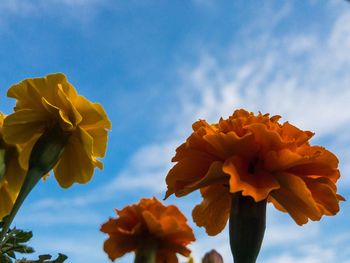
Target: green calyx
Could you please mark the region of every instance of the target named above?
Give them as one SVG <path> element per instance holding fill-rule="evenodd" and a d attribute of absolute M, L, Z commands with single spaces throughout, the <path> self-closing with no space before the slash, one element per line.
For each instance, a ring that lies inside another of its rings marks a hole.
<path fill-rule="evenodd" d="M 156 263 L 156 255 L 157 245 L 155 241 L 151 240 L 151 241 L 142 242 L 142 244 L 140 244 L 138 249 L 136 250 L 134 263 Z"/>
<path fill-rule="evenodd" d="M 47 130 L 39 137 L 32 150 L 29 160 L 28 170 L 25 179 L 15 203 L 9 215 L 4 223 L 2 231 L 0 235 L 0 242 L 3 240 L 14 218 L 26 197 L 43 176 L 49 172 L 56 164 L 59 160 L 61 156 L 68 141 L 70 134 L 63 131 L 58 124 Z"/>
<path fill-rule="evenodd" d="M 232 195 L 232 199 L 229 224 L 230 242 L 231 249 L 235 263 L 255 263 L 259 253 L 263 239 L 266 225 L 266 200 L 255 202 L 253 198 L 248 196 L 242 196 L 240 192 Z"/>

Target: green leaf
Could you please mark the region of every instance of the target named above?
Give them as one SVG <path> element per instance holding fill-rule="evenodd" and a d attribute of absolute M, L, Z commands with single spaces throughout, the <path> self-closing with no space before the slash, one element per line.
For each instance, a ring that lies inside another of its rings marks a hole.
<path fill-rule="evenodd" d="M 12 261 L 9 257 L 5 255 L 1 255 L 0 258 L 1 259 L 0 262 L 3 263 L 12 263 Z"/>
<path fill-rule="evenodd" d="M 63 263 L 68 257 L 66 255 L 59 253 L 59 254 L 58 258 L 57 258 L 55 263 Z"/>
<path fill-rule="evenodd" d="M 12 258 L 15 259 L 16 259 L 16 257 L 14 251 L 11 251 L 7 252 L 7 255 Z"/>
<path fill-rule="evenodd" d="M 15 238 L 18 243 L 24 243 L 29 241 L 33 236 L 32 232 L 30 231 L 17 230 Z"/>

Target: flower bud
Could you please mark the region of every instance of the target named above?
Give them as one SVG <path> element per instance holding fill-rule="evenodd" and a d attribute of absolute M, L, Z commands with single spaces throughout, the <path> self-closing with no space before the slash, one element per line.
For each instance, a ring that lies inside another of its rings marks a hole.
<path fill-rule="evenodd" d="M 221 255 L 215 250 L 214 249 L 209 252 L 205 254 L 204 258 L 202 259 L 202 263 L 223 263 L 223 259 Z"/>

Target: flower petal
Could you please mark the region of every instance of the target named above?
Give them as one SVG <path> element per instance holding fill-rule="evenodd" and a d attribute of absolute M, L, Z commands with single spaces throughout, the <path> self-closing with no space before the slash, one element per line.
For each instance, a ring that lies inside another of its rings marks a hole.
<path fill-rule="evenodd" d="M 304 180 L 311 192 L 313 197 L 322 213 L 328 215 L 334 215 L 338 213 L 339 209 L 339 202 L 336 193 L 336 188 L 333 182 L 327 178 L 323 177 L 324 178 L 305 178 Z"/>
<path fill-rule="evenodd" d="M 219 155 L 223 161 L 230 157 L 234 155 L 239 154 L 241 157 L 250 158 L 255 155 L 259 148 L 258 144 L 256 144 L 254 140 L 254 136 L 252 133 L 248 133 L 241 137 L 240 137 L 234 132 L 224 133 L 220 132 L 222 133 L 206 135 L 203 137 L 215 150 L 218 157 Z"/>
<path fill-rule="evenodd" d="M 0 195 L 1 199 L 0 206 L 0 221 L 4 216 L 8 215 L 12 208 L 13 204 L 13 200 L 7 188 L 7 184 L 3 182 L 0 182 Z"/>
<path fill-rule="evenodd" d="M 203 197 L 203 201 L 193 209 L 192 214 L 194 222 L 200 227 L 204 226 L 208 235 L 213 236 L 221 232 L 224 228 L 226 224 L 229 217 L 229 213 L 231 204 L 231 196 L 226 187 L 221 184 L 215 184 L 201 189 L 201 193 Z"/>
<path fill-rule="evenodd" d="M 206 174 L 213 160 L 212 156 L 207 154 L 207 153 L 195 150 L 188 150 L 186 153 L 187 158 L 179 161 L 169 172 L 166 178 L 168 188 L 165 199 L 173 193 L 178 194 L 178 190 L 183 189 L 184 185 L 195 183 L 203 178 Z"/>
<path fill-rule="evenodd" d="M 38 133 L 42 133 L 45 127 L 45 123 L 48 116 L 46 112 L 34 110 L 29 110 L 25 109 L 23 110 L 19 110 L 6 117 L 4 120 L 3 129 L 3 137 L 6 142 L 10 144 L 21 144 L 26 142 L 31 139 L 34 135 Z"/>
<path fill-rule="evenodd" d="M 117 234 L 119 235 L 111 235 L 104 243 L 104 247 L 103 245 L 104 250 L 108 255 L 111 260 L 114 261 L 115 259 L 120 257 L 131 251 L 132 251 L 136 250 L 137 246 L 137 242 L 138 243 L 136 239 L 129 235 Z"/>
<path fill-rule="evenodd" d="M 243 196 L 251 196 L 257 202 L 261 201 L 267 198 L 270 192 L 275 189 L 279 189 L 280 185 L 276 179 L 271 175 L 273 174 L 263 171 L 257 171 L 253 174 L 248 173 L 248 164 L 241 158 L 235 155 L 234 157 L 227 159 L 223 166 L 223 171 L 230 175 L 229 183 L 230 187 L 230 192 L 235 193 L 241 191 Z"/>
<path fill-rule="evenodd" d="M 84 97 L 79 95 L 76 99 L 74 104 L 77 110 L 83 117 L 81 121 L 80 126 L 84 128 L 86 130 L 100 128 L 110 129 L 111 128 L 111 124 L 108 118 L 106 113 L 101 105 L 97 103 L 93 103 L 88 100 Z"/>
<path fill-rule="evenodd" d="M 274 175 L 282 187 L 271 192 L 271 196 L 290 214 L 297 224 L 301 225 L 307 223 L 309 217 L 313 221 L 317 220 L 317 221 L 321 218 L 321 214 L 313 197 L 305 182 L 299 177 L 291 174 L 284 173 Z"/>
<path fill-rule="evenodd" d="M 7 151 L 7 160 L 5 178 L 8 183 L 8 189 L 13 199 L 15 199 L 21 187 L 25 177 L 26 172 L 21 167 L 19 163 L 17 150 L 15 146 L 11 151 Z"/>
<path fill-rule="evenodd" d="M 69 140 L 67 146 L 66 146 L 59 162 L 54 169 L 55 178 L 56 178 L 61 187 L 66 188 L 70 187 L 74 182 L 82 183 L 83 184 L 87 182 L 91 179 L 95 165 L 87 154 L 84 146 L 80 140 L 77 135 L 72 135 Z"/>

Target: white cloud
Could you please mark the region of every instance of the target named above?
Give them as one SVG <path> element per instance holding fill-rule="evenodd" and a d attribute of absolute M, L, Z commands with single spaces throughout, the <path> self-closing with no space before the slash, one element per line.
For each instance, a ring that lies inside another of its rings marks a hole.
<path fill-rule="evenodd" d="M 113 192 L 117 190 L 138 190 L 142 189 L 150 192 L 157 193 L 165 192 L 166 188 L 164 178 L 171 166 L 171 159 L 175 152 L 176 146 L 178 143 L 174 141 L 170 141 L 160 144 L 153 144 L 145 146 L 134 153 L 128 164 L 122 172 L 117 175 L 115 179 L 107 185 L 103 192 Z"/>
<path fill-rule="evenodd" d="M 40 237 L 34 233 L 34 237 L 31 241 L 31 245 L 36 249 L 37 254 L 45 254 L 50 253 L 55 259 L 58 253 L 62 253 L 68 256 L 67 262 L 82 262 L 86 263 L 107 262 L 108 260 L 106 255 L 103 251 L 103 239 L 105 238 L 102 233 L 97 239 L 95 235 L 89 235 L 83 234 L 75 235 L 71 232 L 69 236 L 61 237 L 57 237 L 57 234 L 51 233 L 44 235 L 40 235 Z M 29 255 L 28 258 L 34 258 L 35 253 L 34 255 Z"/>
<path fill-rule="evenodd" d="M 68 205 L 63 206 L 61 205 L 57 206 L 58 202 L 52 202 L 56 205 L 39 209 L 30 209 L 33 207 L 29 207 L 29 209 L 22 209 L 20 216 L 16 218 L 16 225 L 22 225 L 31 224 L 37 226 L 46 226 L 69 225 L 80 225 L 78 226 L 87 225 L 94 226 L 99 225 L 104 219 L 95 211 L 80 207 L 78 208 L 73 205 Z"/>

